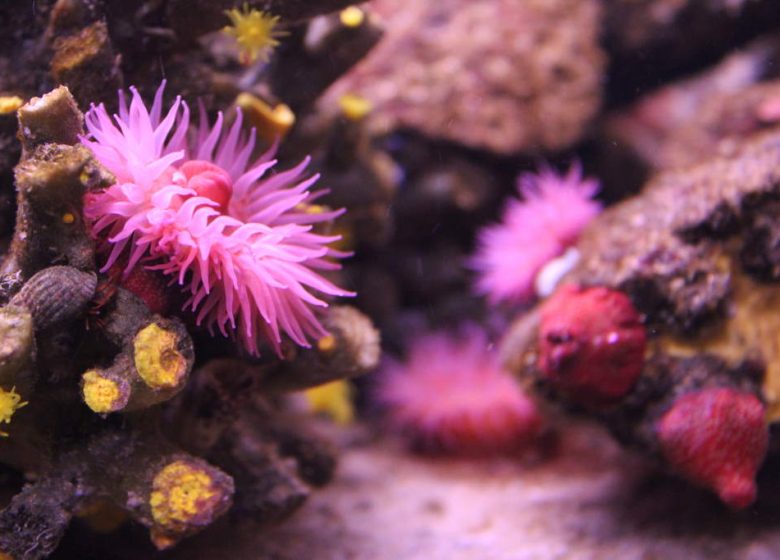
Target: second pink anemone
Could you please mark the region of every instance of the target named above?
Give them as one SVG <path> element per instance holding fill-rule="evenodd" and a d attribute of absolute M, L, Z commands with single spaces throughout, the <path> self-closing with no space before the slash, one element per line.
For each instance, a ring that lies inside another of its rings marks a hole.
<path fill-rule="evenodd" d="M 486 296 L 492 304 L 505 301 L 523 304 L 533 297 L 536 276 L 545 264 L 564 253 L 577 239 L 584 228 L 601 210 L 600 204 L 592 199 L 600 188 L 597 180 L 583 178 L 579 164 L 573 164 L 564 176 L 546 165 L 537 173 L 524 173 L 519 177 L 517 188 L 523 199 L 511 199 L 505 207 L 501 222 L 482 229 L 478 235 L 478 248 L 469 265 L 478 273 L 477 291 Z"/>
<path fill-rule="evenodd" d="M 380 376 L 376 397 L 386 410 L 390 426 L 408 438 L 413 448 L 422 452 L 474 456 L 491 455 L 515 452 L 525 447 L 539 432 L 541 421 L 535 403 L 527 396 L 509 373 L 502 369 L 483 331 L 474 326 L 456 335 L 441 333 L 428 334 L 414 341 L 405 362 L 390 361 Z"/>

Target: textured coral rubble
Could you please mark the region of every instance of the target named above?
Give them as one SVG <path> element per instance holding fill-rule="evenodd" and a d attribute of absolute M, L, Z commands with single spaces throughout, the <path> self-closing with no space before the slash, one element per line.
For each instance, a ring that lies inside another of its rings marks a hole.
<path fill-rule="evenodd" d="M 331 449 L 299 430 L 295 417 L 281 417 L 273 401 L 280 392 L 312 386 L 332 379 L 360 375 L 374 366 L 378 358 L 377 335 L 369 321 L 352 307 L 334 307 L 327 313 L 328 341 L 312 350 L 289 348 L 287 361 L 251 366 L 239 360 L 203 363 L 193 371 L 193 343 L 183 323 L 175 317 L 167 318 L 152 313 L 140 299 L 121 288 L 108 286 L 94 273 L 94 249 L 81 220 L 81 202 L 84 192 L 110 184 L 110 177 L 76 141 L 83 119 L 67 89 L 61 87 L 21 108 L 19 115 L 23 157 L 15 172 L 19 199 L 16 230 L 11 250 L 3 261 L 3 296 L 7 304 L 0 311 L 4 331 L 0 381 L 9 437 L 0 442 L 0 461 L 35 478 L 0 513 L 0 551 L 16 559 L 39 558 L 53 552 L 73 516 L 116 509 L 150 529 L 152 541 L 162 549 L 199 530 L 230 509 L 233 515 L 268 522 L 283 518 L 304 501 L 311 487 L 328 482 L 334 465 Z M 163 408 L 149 408 L 180 393 L 180 398 Z"/>
<path fill-rule="evenodd" d="M 401 3 L 394 1 L 376 1 L 371 4 L 372 10 L 387 19 L 387 33 L 380 45 L 335 86 L 330 95 L 339 95 L 347 91 L 356 91 L 376 104 L 378 110 L 371 117 L 373 127 L 384 131 L 398 127 L 411 127 L 435 138 L 442 138 L 504 154 L 537 150 L 558 150 L 568 147 L 580 137 L 600 106 L 600 79 L 605 57 L 598 45 L 598 24 L 601 13 L 597 2 L 574 0 L 514 2 L 510 0 L 492 0 L 478 3 L 458 0 L 431 3 L 407 0 Z"/>
<path fill-rule="evenodd" d="M 609 138 L 626 147 L 652 170 L 676 168 L 698 163 L 716 153 L 727 155 L 737 150 L 741 142 L 759 130 L 770 128 L 778 124 L 778 99 L 780 95 L 780 85 L 776 78 L 775 63 L 780 47 L 776 36 L 768 35 L 729 55 L 715 65 L 695 75 L 648 92 L 635 103 L 612 114 L 605 121 L 605 129 Z"/>
<path fill-rule="evenodd" d="M 768 133 L 743 145 L 733 156 L 716 158 L 689 169 L 661 174 L 647 186 L 641 195 L 607 210 L 585 233 L 578 246 L 583 258 L 563 282 L 583 286 L 602 286 L 628 295 L 647 329 L 648 348 L 644 358 L 629 358 L 619 333 L 614 340 L 618 363 L 633 363 L 642 368 L 638 379 L 632 378 L 617 398 L 605 403 L 582 402 L 581 393 L 567 394 L 560 378 L 552 376 L 545 345 L 567 344 L 565 336 L 579 336 L 576 325 L 555 331 L 546 325 L 544 306 L 518 321 L 504 340 L 503 355 L 515 370 L 535 380 L 539 387 L 554 398 L 602 419 L 619 438 L 655 455 L 690 480 L 717 490 L 724 501 L 737 508 L 749 504 L 755 492 L 752 480 L 767 448 L 767 430 L 779 417 L 777 322 L 776 201 L 780 193 L 780 167 L 777 162 L 780 135 Z M 567 361 L 553 364 L 563 372 L 563 381 L 578 367 L 587 367 L 588 355 L 577 346 Z M 552 299 L 565 297 L 567 288 L 563 286 Z M 697 419 L 698 411 L 711 410 L 710 414 Z M 586 344 L 602 344 L 596 337 Z M 739 482 L 727 478 L 737 472 Z"/>

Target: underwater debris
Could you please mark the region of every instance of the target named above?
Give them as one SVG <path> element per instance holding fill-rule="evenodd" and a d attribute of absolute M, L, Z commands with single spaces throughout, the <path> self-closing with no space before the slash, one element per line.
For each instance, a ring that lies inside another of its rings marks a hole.
<path fill-rule="evenodd" d="M 593 199 L 599 188 L 596 179 L 583 178 L 580 164 L 573 163 L 565 176 L 544 165 L 538 173 L 524 173 L 518 178 L 517 188 L 523 200 L 511 199 L 505 207 L 501 223 L 486 227 L 478 233 L 478 249 L 468 265 L 479 274 L 476 289 L 494 304 L 504 301 L 523 303 L 533 298 L 536 276 L 545 264 L 562 254 L 576 242 L 581 232 L 600 211 L 601 205 Z"/>
<path fill-rule="evenodd" d="M 224 33 L 234 38 L 240 50 L 239 58 L 242 63 L 247 65 L 259 60 L 263 62 L 267 62 L 273 49 L 279 45 L 279 38 L 287 33 L 278 28 L 280 17 L 263 11 L 251 8 L 245 3 L 241 10 L 234 8 L 225 12 L 232 23 L 223 29 Z"/>
<path fill-rule="evenodd" d="M 392 361 L 384 368 L 375 394 L 376 400 L 386 409 L 389 426 L 407 438 L 412 448 L 423 453 L 472 456 L 484 456 L 517 452 L 533 441 L 541 426 L 541 418 L 534 402 L 526 395 L 509 373 L 502 369 L 483 332 L 474 327 L 457 334 L 433 333 L 416 339 L 411 345 L 408 358 L 402 363 Z"/>
<path fill-rule="evenodd" d="M 117 178 L 117 183 L 103 191 L 89 193 L 84 212 L 94 235 L 106 237 L 111 249 L 102 270 L 108 270 L 122 255 L 128 255 L 127 274 L 144 259 L 143 264 L 172 277 L 190 294 L 185 306 L 197 312 L 196 323 L 206 322 L 210 329 L 218 328 L 223 335 L 234 334 L 251 354 L 259 354 L 259 340 L 267 341 L 279 354 L 282 332 L 300 346 L 309 346 L 309 339 L 327 335 L 310 307 L 327 307 L 327 303 L 312 294 L 312 290 L 331 296 L 352 296 L 316 272 L 339 268 L 331 259 L 348 256 L 327 246 L 340 238 L 310 231 L 312 225 L 337 218 L 343 211 L 331 211 L 315 214 L 300 209 L 317 195 L 308 190 L 319 176 L 300 180 L 309 158 L 294 168 L 262 180 L 276 162 L 268 152 L 247 169 L 256 136 L 242 137 L 240 112 L 227 135 L 222 137 L 222 114 L 210 130 L 202 113 L 198 138 L 188 153 L 185 135 L 189 122 L 189 108 L 179 98 L 162 119 L 163 84 L 159 88 L 150 112 L 144 105 L 139 93 L 133 88 L 130 107 L 122 99 L 116 126 L 103 106 L 95 107 L 85 117 L 90 136 L 82 141 Z"/>

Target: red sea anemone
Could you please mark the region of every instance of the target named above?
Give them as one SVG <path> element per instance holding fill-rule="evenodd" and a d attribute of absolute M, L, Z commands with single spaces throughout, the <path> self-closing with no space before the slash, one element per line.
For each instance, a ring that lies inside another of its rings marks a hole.
<path fill-rule="evenodd" d="M 755 476 L 766 455 L 769 435 L 766 423 L 764 406 L 755 395 L 724 387 L 716 387 L 688 393 L 679 398 L 657 423 L 657 435 L 663 455 L 675 469 L 692 481 L 715 490 L 723 502 L 735 509 L 743 509 L 752 503 L 756 496 Z"/>
<path fill-rule="evenodd" d="M 292 169 L 269 176 L 276 162 L 268 152 L 249 165 L 255 145 L 255 130 L 247 138 L 242 132 L 240 111 L 230 129 L 224 134 L 222 113 L 210 129 L 203 109 L 195 141 L 188 143 L 189 111 L 187 104 L 178 97 L 166 114 L 162 115 L 163 82 L 149 111 L 134 87 L 129 107 L 120 91 L 119 114 L 111 118 L 103 105 L 91 108 L 85 119 L 88 135 L 81 141 L 117 179 L 113 186 L 86 196 L 84 214 L 95 236 L 106 237 L 111 249 L 102 270 L 106 271 L 121 258 L 126 258 L 125 275 L 140 263 L 168 275 L 190 294 L 185 307 L 197 312 L 197 324 L 205 322 L 212 331 L 215 326 L 225 335 L 234 332 L 250 352 L 258 354 L 258 338 L 266 339 L 278 352 L 283 332 L 299 345 L 308 346 L 308 338 L 326 335 L 312 308 L 328 306 L 315 292 L 329 296 L 352 296 L 321 276 L 316 270 L 339 268 L 328 257 L 345 257 L 327 246 L 339 238 L 313 232 L 313 225 L 337 217 L 342 211 L 310 212 L 310 202 L 318 195 L 308 190 L 319 177 L 301 178 L 309 158 Z"/>
<path fill-rule="evenodd" d="M 538 365 L 545 379 L 573 401 L 593 406 L 609 405 L 618 401 L 630 391 L 643 371 L 646 343 L 646 331 L 639 314 L 625 293 L 604 287 L 585 287 L 566 285 L 545 301 L 540 310 L 539 349 Z"/>
<path fill-rule="evenodd" d="M 471 328 L 457 336 L 438 333 L 425 336 L 414 342 L 405 363 L 390 362 L 383 373 L 379 385 L 378 400 L 386 407 L 390 424 L 393 428 L 409 438 L 414 449 L 429 453 L 442 453 L 472 456 L 512 452 L 522 448 L 537 434 L 540 427 L 540 419 L 534 402 L 526 396 L 513 378 L 500 367 L 497 356 L 492 352 L 485 334 L 476 328 Z"/>
<path fill-rule="evenodd" d="M 573 164 L 566 175 L 559 174 L 550 167 L 543 166 L 538 173 L 524 173 L 519 177 L 517 187 L 524 200 L 510 200 L 504 210 L 501 223 L 487 227 L 478 234 L 478 249 L 471 262 L 472 268 L 478 272 L 477 290 L 493 303 L 504 301 L 524 302 L 532 298 L 535 278 L 545 264 L 564 253 L 577 239 L 584 227 L 600 212 L 601 206 L 592 199 L 598 190 L 597 180 L 583 178 L 581 168 L 578 164 Z"/>

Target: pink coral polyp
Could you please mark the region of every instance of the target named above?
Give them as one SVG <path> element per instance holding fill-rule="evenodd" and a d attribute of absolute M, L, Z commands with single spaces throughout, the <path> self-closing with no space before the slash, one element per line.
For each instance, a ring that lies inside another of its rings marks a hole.
<path fill-rule="evenodd" d="M 579 165 L 573 164 L 565 176 L 545 166 L 537 173 L 525 173 L 518 178 L 518 190 L 524 199 L 511 199 L 504 210 L 501 223 L 484 228 L 479 234 L 477 251 L 471 262 L 471 267 L 478 273 L 477 290 L 493 303 L 504 301 L 522 303 L 532 299 L 535 277 L 547 262 L 563 254 L 567 248 L 576 242 L 582 230 L 600 211 L 601 205 L 592 199 L 598 190 L 598 182 L 592 179 L 584 179 Z"/>
<path fill-rule="evenodd" d="M 125 275 L 142 262 L 144 267 L 159 270 L 190 293 L 185 307 L 197 312 L 197 321 L 226 334 L 235 333 L 249 351 L 257 355 L 259 339 L 265 339 L 279 352 L 282 333 L 301 346 L 326 334 L 312 308 L 328 306 L 321 296 L 353 296 L 324 278 L 318 271 L 339 268 L 331 259 L 347 256 L 327 247 L 339 237 L 322 235 L 312 230 L 315 223 L 335 219 L 342 211 L 310 212 L 310 204 L 318 194 L 309 190 L 319 177 L 302 178 L 309 159 L 292 169 L 270 175 L 275 163 L 270 152 L 249 164 L 255 145 L 255 130 L 244 136 L 240 111 L 230 129 L 225 132 L 221 112 L 211 128 L 201 108 L 199 129 L 192 144 L 187 141 L 190 114 L 187 104 L 178 97 L 163 117 L 163 82 L 149 111 L 134 87 L 129 107 L 120 91 L 119 114 L 111 118 L 103 105 L 92 107 L 85 117 L 88 134 L 81 141 L 118 180 L 111 188 L 87 194 L 84 213 L 94 235 L 106 238 L 111 248 L 102 270 L 107 270 L 118 261 L 126 259 Z"/>

